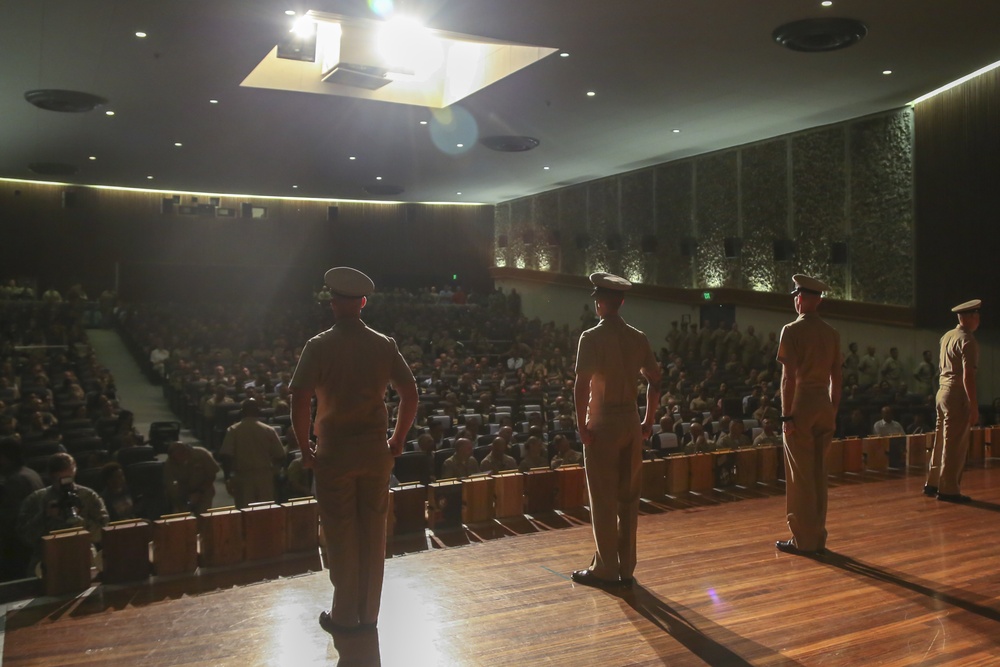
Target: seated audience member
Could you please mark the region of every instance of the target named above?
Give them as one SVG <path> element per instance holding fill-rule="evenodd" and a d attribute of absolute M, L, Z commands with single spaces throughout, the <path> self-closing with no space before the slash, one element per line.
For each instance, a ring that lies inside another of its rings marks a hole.
<path fill-rule="evenodd" d="M 690 428 L 690 432 L 685 436 L 684 453 L 689 454 L 708 452 L 714 451 L 716 448 L 715 443 L 710 441 L 705 435 L 703 426 L 697 422 L 692 422 Z"/>
<path fill-rule="evenodd" d="M 164 469 L 165 493 L 171 504 L 173 512 L 190 512 L 196 514 L 202 513 L 211 507 L 215 493 L 215 480 L 221 468 L 207 449 L 180 442 L 174 442 L 168 448 L 168 454 Z"/>
<path fill-rule="evenodd" d="M 718 449 L 736 449 L 750 446 L 752 444 L 749 438 L 745 433 L 745 428 L 743 422 L 738 419 L 733 419 L 730 424 L 728 433 L 721 434 L 716 444 Z"/>
<path fill-rule="evenodd" d="M 905 435 L 905 431 L 900 423 L 894 420 L 892 408 L 888 406 L 884 406 L 881 410 L 881 419 L 873 425 L 872 434 L 882 437 L 900 435 Z"/>
<path fill-rule="evenodd" d="M 753 418 L 757 420 L 758 423 L 763 424 L 764 419 L 770 419 L 773 421 L 777 421 L 780 417 L 780 413 L 771 403 L 770 397 L 762 396 L 760 400 L 760 406 L 753 413 Z"/>
<path fill-rule="evenodd" d="M 766 417 L 762 423 L 762 431 L 753 441 L 753 446 L 757 447 L 764 446 L 782 446 L 782 439 L 781 435 L 775 432 L 774 427 L 775 422 Z"/>
<path fill-rule="evenodd" d="M 860 408 L 853 409 L 848 418 L 841 429 L 842 437 L 849 438 L 862 438 L 867 437 L 870 433 L 869 427 L 864 414 Z"/>
<path fill-rule="evenodd" d="M 717 430 L 711 434 L 717 446 L 720 438 L 721 438 L 729 433 L 731 423 L 733 421 L 729 415 L 723 415 L 718 421 L 718 425 Z"/>
<path fill-rule="evenodd" d="M 75 484 L 76 464 L 72 456 L 66 453 L 57 453 L 50 456 L 47 467 L 50 486 L 31 492 L 21 505 L 17 521 L 17 531 L 23 542 L 32 547 L 34 563 L 41 559 L 42 537 L 56 530 L 82 527 L 89 532 L 92 543 L 97 544 L 101 539 L 101 528 L 109 523 L 108 513 L 100 496 L 94 490 Z"/>
<path fill-rule="evenodd" d="M 566 436 L 562 435 L 556 435 L 553 441 L 555 452 L 550 466 L 554 469 L 561 467 L 562 465 L 583 464 L 584 459 L 582 453 L 572 448 L 572 444 Z"/>
<path fill-rule="evenodd" d="M 126 480 L 122 466 L 116 462 L 112 462 L 103 466 L 101 470 L 104 487 L 101 497 L 107 510 L 110 521 L 116 521 L 135 518 L 135 509 L 133 500 L 127 487 Z"/>
<path fill-rule="evenodd" d="M 480 462 L 480 471 L 486 473 L 497 473 L 510 470 L 517 470 L 517 464 L 512 456 L 507 454 L 508 443 L 506 439 L 498 436 L 493 440 L 490 453 Z"/>
<path fill-rule="evenodd" d="M 461 479 L 480 472 L 480 467 L 478 462 L 472 454 L 474 446 L 472 442 L 469 438 L 461 437 L 456 440 L 455 447 L 455 453 L 450 457 L 444 461 L 442 468 L 442 479 Z"/>
<path fill-rule="evenodd" d="M 216 384 L 212 390 L 212 394 L 202 402 L 202 414 L 205 420 L 206 424 L 213 424 L 216 414 L 216 406 L 230 405 L 235 408 L 235 400 L 228 395 L 226 384 Z"/>
<path fill-rule="evenodd" d="M 444 435 L 445 430 L 442 421 L 434 420 L 429 423 L 427 432 L 433 439 L 435 449 L 446 449 L 448 446 L 445 440 Z"/>
<path fill-rule="evenodd" d="M 906 428 L 906 434 L 923 434 L 928 432 L 928 427 L 927 420 L 923 412 L 918 412 L 914 414 L 913 422 Z"/>
<path fill-rule="evenodd" d="M 165 362 L 170 358 L 170 352 L 163 345 L 161 339 L 154 339 L 154 345 L 149 356 L 149 361 L 153 372 L 156 376 L 161 378 L 165 376 Z"/>
<path fill-rule="evenodd" d="M 524 444 L 524 455 L 518 467 L 521 472 L 526 472 L 531 469 L 536 468 L 548 468 L 550 464 L 547 455 L 545 445 L 541 438 L 533 435 L 528 438 Z"/>
<path fill-rule="evenodd" d="M 29 495 L 45 486 L 37 472 L 23 465 L 23 457 L 19 443 L 15 438 L 5 437 L 0 442 L 0 512 L 0 582 L 27 576 L 32 550 L 18 537 L 16 529 L 18 515 L 21 504 Z"/>
<path fill-rule="evenodd" d="M 287 495 L 288 499 L 313 496 L 313 470 L 303 466 L 301 457 L 297 456 L 287 465 L 286 476 L 286 486 Z"/>
<path fill-rule="evenodd" d="M 110 437 L 109 447 L 112 451 L 116 452 L 121 449 L 143 445 L 143 436 L 134 428 L 134 415 L 131 411 L 125 410 L 121 410 L 118 415 L 114 435 Z"/>
<path fill-rule="evenodd" d="M 261 410 L 256 399 L 245 399 L 241 405 L 241 420 L 227 429 L 219 454 L 225 465 L 230 478 L 236 507 L 243 508 L 254 502 L 274 501 L 276 497 L 274 480 L 276 467 L 284 462 L 285 451 L 276 431 L 269 425 L 260 421 Z"/>

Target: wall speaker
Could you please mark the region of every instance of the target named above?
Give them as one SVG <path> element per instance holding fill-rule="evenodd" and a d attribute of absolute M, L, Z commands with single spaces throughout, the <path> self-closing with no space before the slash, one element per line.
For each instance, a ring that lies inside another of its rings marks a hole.
<path fill-rule="evenodd" d="M 724 239 L 724 258 L 731 259 L 737 258 L 741 255 L 742 239 L 737 237 L 728 237 Z"/>
<path fill-rule="evenodd" d="M 62 192 L 62 207 L 68 209 L 75 208 L 78 202 L 78 197 L 76 192 L 71 190 L 66 190 Z"/>
<path fill-rule="evenodd" d="M 240 204 L 241 218 L 253 218 L 253 203 L 245 202 Z"/>
<path fill-rule="evenodd" d="M 773 256 L 775 261 L 790 261 L 794 259 L 795 251 L 795 243 L 790 239 L 775 239 L 773 246 Z"/>
<path fill-rule="evenodd" d="M 327 221 L 334 221 L 338 219 L 339 213 L 339 206 L 328 206 L 327 211 Z"/>
<path fill-rule="evenodd" d="M 693 237 L 685 237 L 680 240 L 680 255 L 683 257 L 692 257 L 695 253 L 697 242 Z"/>
<path fill-rule="evenodd" d="M 833 242 L 831 245 L 831 252 L 830 263 L 834 265 L 843 265 L 848 263 L 848 258 L 849 254 L 847 242 Z"/>
<path fill-rule="evenodd" d="M 655 253 L 659 247 L 659 242 L 655 235 L 644 235 L 641 240 L 641 249 L 643 253 Z"/>

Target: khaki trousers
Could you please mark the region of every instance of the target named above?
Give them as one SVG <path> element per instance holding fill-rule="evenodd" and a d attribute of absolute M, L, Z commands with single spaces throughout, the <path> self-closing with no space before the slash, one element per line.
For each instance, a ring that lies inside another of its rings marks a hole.
<path fill-rule="evenodd" d="M 608 416 L 590 426 L 593 431 L 593 443 L 585 448 L 585 464 L 590 502 L 592 527 L 596 545 L 596 552 L 590 567 L 597 577 L 610 580 L 632 577 L 636 562 L 636 528 L 641 488 L 642 436 L 637 414 L 634 410 L 626 414 Z"/>
<path fill-rule="evenodd" d="M 389 480 L 394 461 L 384 440 L 380 442 L 320 444 L 315 469 L 316 496 L 329 556 L 330 578 L 334 588 L 333 602 L 330 614 L 334 623 L 349 627 L 377 622 L 379 611 L 384 569 Z"/>
<path fill-rule="evenodd" d="M 937 417 L 935 438 L 930 460 L 926 484 L 937 488 L 940 494 L 959 494 L 961 479 L 966 461 L 969 442 L 969 430 L 970 406 L 964 388 L 953 388 L 942 385 L 936 396 L 936 409 Z"/>
<path fill-rule="evenodd" d="M 274 474 L 272 470 L 238 472 L 233 475 L 233 491 L 235 506 L 243 509 L 253 502 L 275 501 Z"/>
<path fill-rule="evenodd" d="M 797 388 L 793 407 L 794 423 L 794 433 L 783 435 L 786 475 L 786 509 L 787 523 L 797 548 L 809 551 L 825 548 L 827 533 L 825 526 L 827 511 L 827 474 L 825 456 L 835 431 L 835 416 L 827 389 L 813 388 Z"/>

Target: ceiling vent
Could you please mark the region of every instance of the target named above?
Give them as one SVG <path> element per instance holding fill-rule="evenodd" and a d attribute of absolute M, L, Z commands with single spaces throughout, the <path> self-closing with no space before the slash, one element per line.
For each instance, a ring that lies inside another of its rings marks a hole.
<path fill-rule="evenodd" d="M 535 138 L 526 136 L 506 135 L 496 135 L 482 138 L 480 143 L 490 149 L 499 152 L 522 152 L 531 150 L 540 145 L 540 141 Z"/>
<path fill-rule="evenodd" d="M 771 35 L 778 44 L 795 51 L 817 53 L 837 50 L 854 45 L 866 36 L 868 31 L 864 23 L 854 19 L 844 18 L 818 18 L 795 21 L 778 27 Z"/>
<path fill-rule="evenodd" d="M 328 72 L 324 74 L 322 80 L 327 83 L 331 83 L 358 88 L 362 88 L 370 90 L 376 90 L 383 87 L 392 81 L 386 77 L 387 71 L 383 68 L 352 63 L 340 62 Z"/>
<path fill-rule="evenodd" d="M 37 107 L 45 110 L 68 113 L 79 113 L 91 111 L 97 107 L 107 104 L 108 100 L 99 96 L 84 92 L 53 89 L 40 89 L 26 92 L 24 96 L 27 101 Z"/>
<path fill-rule="evenodd" d="M 49 162 L 37 162 L 28 165 L 29 170 L 36 174 L 46 176 L 68 176 L 76 174 L 79 168 L 74 165 L 65 163 Z"/>

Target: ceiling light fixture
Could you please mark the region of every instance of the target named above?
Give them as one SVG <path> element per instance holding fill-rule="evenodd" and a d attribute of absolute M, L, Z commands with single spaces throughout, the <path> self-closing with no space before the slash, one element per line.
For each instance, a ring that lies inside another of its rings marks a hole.
<path fill-rule="evenodd" d="M 567 52 L 562 52 L 559 54 L 561 58 L 565 58 L 569 57 L 570 54 Z"/>
<path fill-rule="evenodd" d="M 589 97 L 592 97 L 596 95 L 596 92 L 592 91 L 589 91 L 585 94 Z"/>
<path fill-rule="evenodd" d="M 217 104 L 220 102 L 216 99 L 210 99 L 209 102 L 211 104 Z"/>
<path fill-rule="evenodd" d="M 141 31 L 137 31 L 136 33 L 135 31 L 135 36 L 139 38 L 143 38 L 147 37 L 147 33 Z"/>
<path fill-rule="evenodd" d="M 418 122 L 420 123 L 418 124 L 423 125 L 427 125 L 428 123 L 428 121 L 424 120 L 422 120 Z"/>
<path fill-rule="evenodd" d="M 146 176 L 147 180 L 152 180 L 155 178 L 151 175 Z"/>
<path fill-rule="evenodd" d="M 45 110 L 69 113 L 80 113 L 92 111 L 96 108 L 107 104 L 108 100 L 102 97 L 85 92 L 56 89 L 40 89 L 28 91 L 24 94 L 25 100 L 37 107 Z"/>
<path fill-rule="evenodd" d="M 296 185 L 293 185 L 292 188 L 294 189 L 296 189 L 300 186 Z"/>
<path fill-rule="evenodd" d="M 550 170 L 550 167 L 548 166 L 543 166 L 543 170 Z"/>
<path fill-rule="evenodd" d="M 892 70 L 888 69 L 884 70 L 882 72 L 883 75 L 890 75 L 894 72 Z"/>
<path fill-rule="evenodd" d="M 288 9 L 290 10 L 285 10 L 285 12 L 284 13 L 289 16 L 294 16 L 296 15 L 296 11 L 294 10 Z"/>
<path fill-rule="evenodd" d="M 381 181 L 382 179 L 382 177 L 377 175 L 376 180 Z"/>
<path fill-rule="evenodd" d="M 772 32 L 772 38 L 779 44 L 791 50 L 812 53 L 828 52 L 849 47 L 861 41 L 867 34 L 868 30 L 864 23 L 855 19 L 827 17 L 806 19 L 792 22 L 780 26 Z"/>
<path fill-rule="evenodd" d="M 675 133 L 679 133 L 682 131 L 679 129 L 675 128 L 671 130 L 671 132 L 677 134 Z"/>
<path fill-rule="evenodd" d="M 819 4 L 824 7 L 831 7 L 833 4 L 832 0 L 824 0 Z"/>
<path fill-rule="evenodd" d="M 176 147 L 181 147 L 183 144 L 180 142 L 175 142 L 174 145 Z"/>
<path fill-rule="evenodd" d="M 355 156 L 351 156 L 350 155 L 349 160 L 356 160 L 356 157 Z"/>
<path fill-rule="evenodd" d="M 114 116 L 115 114 L 115 112 L 111 110 L 109 110 L 105 112 L 106 116 Z"/>
<path fill-rule="evenodd" d="M 96 156 L 89 156 L 88 160 L 95 161 L 97 159 Z"/>

